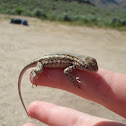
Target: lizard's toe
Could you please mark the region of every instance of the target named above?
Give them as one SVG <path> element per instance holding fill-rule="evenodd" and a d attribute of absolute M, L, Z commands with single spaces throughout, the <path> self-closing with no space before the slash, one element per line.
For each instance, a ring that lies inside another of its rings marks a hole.
<path fill-rule="evenodd" d="M 76 81 L 79 83 L 81 83 L 80 79 L 78 78 L 80 77 L 76 77 Z"/>

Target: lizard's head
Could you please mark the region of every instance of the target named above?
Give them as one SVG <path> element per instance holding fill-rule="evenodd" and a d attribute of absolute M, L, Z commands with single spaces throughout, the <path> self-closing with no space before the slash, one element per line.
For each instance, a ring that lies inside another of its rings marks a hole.
<path fill-rule="evenodd" d="M 84 60 L 84 67 L 86 68 L 83 68 L 87 71 L 91 71 L 96 72 L 98 71 L 98 67 L 96 59 L 90 57 L 86 57 Z"/>

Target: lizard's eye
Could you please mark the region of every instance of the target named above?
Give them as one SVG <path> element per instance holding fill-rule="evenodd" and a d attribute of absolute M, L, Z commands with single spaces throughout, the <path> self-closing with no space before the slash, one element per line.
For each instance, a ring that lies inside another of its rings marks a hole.
<path fill-rule="evenodd" d="M 90 64 L 93 66 L 94 66 L 97 64 L 95 63 Z"/>

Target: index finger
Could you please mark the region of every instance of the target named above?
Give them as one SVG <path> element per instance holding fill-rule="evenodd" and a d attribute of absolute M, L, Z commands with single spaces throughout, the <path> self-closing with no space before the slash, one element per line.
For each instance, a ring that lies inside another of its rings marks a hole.
<path fill-rule="evenodd" d="M 126 85 L 124 84 L 126 81 L 126 75 L 112 72 L 107 70 L 101 69 L 96 73 L 94 72 L 90 72 L 79 70 L 74 70 L 72 73 L 74 76 L 79 77 L 81 82 L 80 86 L 80 90 L 79 88 L 74 86 L 71 80 L 65 76 L 62 68 L 44 68 L 43 72 L 39 74 L 37 74 L 38 79 L 35 80 L 35 81 L 38 86 L 45 86 L 62 89 L 70 92 L 80 96 L 87 99 L 91 100 L 100 104 L 117 113 L 126 118 L 126 112 L 125 108 L 126 104 Z M 33 84 L 33 79 L 31 76 L 31 81 Z"/>

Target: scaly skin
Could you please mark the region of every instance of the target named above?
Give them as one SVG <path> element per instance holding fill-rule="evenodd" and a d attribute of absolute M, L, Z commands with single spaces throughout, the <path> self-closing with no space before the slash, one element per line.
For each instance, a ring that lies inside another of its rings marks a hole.
<path fill-rule="evenodd" d="M 47 55 L 40 58 L 26 65 L 22 70 L 19 76 L 18 83 L 18 90 L 21 101 L 26 112 L 28 116 L 29 116 L 23 101 L 21 93 L 21 83 L 22 77 L 26 70 L 30 68 L 34 67 L 36 68 L 32 71 L 32 75 L 35 80 L 36 78 L 37 73 L 39 73 L 43 71 L 43 67 L 54 68 L 65 68 L 64 70 L 64 74 L 70 78 L 71 78 L 72 81 L 75 86 L 78 86 L 79 89 L 81 87 L 77 84 L 79 83 L 80 83 L 80 82 L 79 78 L 72 75 L 71 72 L 75 69 L 79 69 L 87 71 L 96 72 L 98 71 L 98 67 L 97 62 L 95 59 L 88 56 L 83 56 L 83 58 L 78 56 L 79 57 L 69 54 L 49 54 L 51 55 Z"/>

